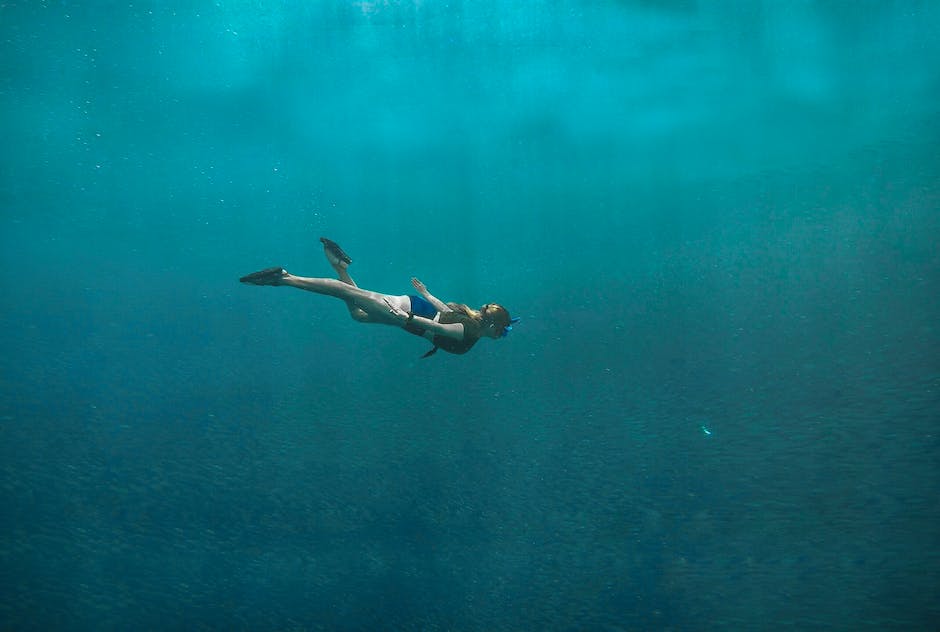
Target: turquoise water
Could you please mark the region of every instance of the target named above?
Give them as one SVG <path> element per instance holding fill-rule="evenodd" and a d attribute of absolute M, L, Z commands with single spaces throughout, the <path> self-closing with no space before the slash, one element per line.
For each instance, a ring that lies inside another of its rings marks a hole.
<path fill-rule="evenodd" d="M 940 5 L 932 2 L 313 2 L 117 3 L 5 2 L 0 12 L 0 630 L 534 630 L 935 629 L 940 621 L 940 249 Z M 240 286 L 238 276 L 276 264 L 307 277 L 330 275 L 317 238 L 336 239 L 355 259 L 350 270 L 363 288 L 406 294 L 413 274 L 444 300 L 502 303 L 523 320 L 506 340 L 483 340 L 467 355 L 418 359 L 429 345 L 393 328 L 356 324 L 339 301 L 291 289 Z"/>

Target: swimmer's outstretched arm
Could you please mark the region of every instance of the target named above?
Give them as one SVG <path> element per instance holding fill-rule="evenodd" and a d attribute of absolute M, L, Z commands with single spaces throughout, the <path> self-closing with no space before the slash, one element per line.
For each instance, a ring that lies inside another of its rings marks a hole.
<path fill-rule="evenodd" d="M 412 277 L 411 281 L 413 286 L 419 293 L 423 297 L 430 303 L 440 312 L 449 312 L 453 310 L 440 300 L 429 293 L 425 285 L 415 277 Z"/>
<path fill-rule="evenodd" d="M 389 313 L 400 320 L 402 326 L 411 323 L 425 330 L 425 337 L 432 340 L 435 335 L 438 335 L 459 340 L 463 340 L 464 332 L 464 326 L 460 323 L 455 323 L 443 324 L 433 320 L 413 315 L 403 310 L 401 307 L 387 299 L 383 299 L 388 307 Z"/>

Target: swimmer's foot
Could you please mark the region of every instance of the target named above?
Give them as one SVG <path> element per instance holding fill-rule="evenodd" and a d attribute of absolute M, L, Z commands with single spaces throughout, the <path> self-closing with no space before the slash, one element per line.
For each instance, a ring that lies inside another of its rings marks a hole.
<path fill-rule="evenodd" d="M 287 275 L 287 271 L 280 267 L 272 267 L 256 272 L 247 275 L 240 278 L 240 282 L 250 284 L 262 286 L 264 285 L 273 286 L 281 285 L 282 279 Z"/>
<path fill-rule="evenodd" d="M 337 243 L 322 236 L 320 240 L 323 244 L 325 253 L 330 262 L 334 267 L 338 266 L 344 268 L 352 262 L 351 258 L 347 255 Z"/>

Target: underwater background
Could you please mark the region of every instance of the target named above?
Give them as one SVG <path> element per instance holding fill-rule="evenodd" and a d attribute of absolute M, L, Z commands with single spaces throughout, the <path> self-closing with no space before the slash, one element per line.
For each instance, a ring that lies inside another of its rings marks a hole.
<path fill-rule="evenodd" d="M 0 9 L 0 630 L 714 630 L 757 629 L 931 630 L 940 623 L 940 3 L 676 0 L 515 2 L 373 1 L 53 2 L 5 0 Z M 430 345 L 393 328 L 354 323 L 338 300 L 291 289 L 240 285 L 237 277 L 274 264 L 304 276 L 330 276 L 318 237 L 334 238 L 353 257 L 352 276 L 366 289 L 407 294 L 413 274 L 444 300 L 501 303 L 523 320 L 505 340 L 482 340 L 468 355 L 418 358 Z"/>

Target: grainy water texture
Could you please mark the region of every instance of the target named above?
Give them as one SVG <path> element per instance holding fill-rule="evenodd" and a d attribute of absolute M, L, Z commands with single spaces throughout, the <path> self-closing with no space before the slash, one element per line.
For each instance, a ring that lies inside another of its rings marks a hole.
<path fill-rule="evenodd" d="M 360 1 L 83 2 L 10 0 L 0 3 L 0 630 L 928 630 L 940 627 L 940 5 L 931 1 Z M 302 276 L 331 276 L 318 237 L 334 238 L 353 257 L 352 276 L 365 288 L 403 295 L 416 275 L 444 300 L 502 303 L 523 320 L 505 340 L 483 340 L 468 354 L 418 358 L 430 344 L 397 329 L 354 322 L 338 300 L 290 288 L 239 285 L 239 276 L 276 264 Z"/>

